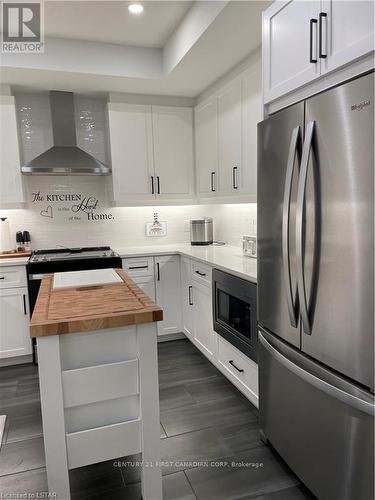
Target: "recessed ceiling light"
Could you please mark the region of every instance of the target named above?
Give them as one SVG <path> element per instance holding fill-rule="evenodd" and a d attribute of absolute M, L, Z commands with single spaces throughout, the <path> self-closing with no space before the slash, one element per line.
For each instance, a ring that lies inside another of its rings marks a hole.
<path fill-rule="evenodd" d="M 128 9 L 131 14 L 138 15 L 142 13 L 144 9 L 144 7 L 139 3 L 133 3 L 128 6 Z"/>

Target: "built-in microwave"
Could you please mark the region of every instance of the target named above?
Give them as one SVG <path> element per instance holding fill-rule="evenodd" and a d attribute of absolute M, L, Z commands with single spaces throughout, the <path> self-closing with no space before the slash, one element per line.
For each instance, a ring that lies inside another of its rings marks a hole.
<path fill-rule="evenodd" d="M 214 330 L 233 345 L 257 363 L 257 293 L 256 284 L 249 281 L 224 272 L 220 270 L 214 269 L 212 277 L 213 283 L 213 318 Z"/>

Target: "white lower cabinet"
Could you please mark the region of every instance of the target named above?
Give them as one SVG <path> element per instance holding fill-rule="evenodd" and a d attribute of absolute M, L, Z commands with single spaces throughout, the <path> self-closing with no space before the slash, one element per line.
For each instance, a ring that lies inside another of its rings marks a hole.
<path fill-rule="evenodd" d="M 192 292 L 191 275 L 192 269 L 192 265 L 190 259 L 182 258 L 180 263 L 181 267 L 181 290 L 182 310 L 183 332 L 187 335 L 189 339 L 193 339 L 193 311 Z"/>
<path fill-rule="evenodd" d="M 155 278 L 156 300 L 157 304 L 163 309 L 163 321 L 157 322 L 158 330 L 158 336 L 179 333 L 182 331 L 182 324 L 181 319 L 182 315 L 181 300 L 180 260 L 178 255 L 165 256 L 155 257 Z"/>
<path fill-rule="evenodd" d="M 258 407 L 258 365 L 215 332 L 213 328 L 212 287 L 212 267 L 190 258 L 176 255 L 129 258 L 123 260 L 123 267 L 132 278 L 163 310 L 164 321 L 158 322 L 158 336 L 183 332 L 188 338 L 253 404 Z"/>
<path fill-rule="evenodd" d="M 29 317 L 28 294 L 27 287 L 9 288 L 0 289 L 0 359 L 28 355 L 32 353 L 32 345 L 29 333 Z"/>
<path fill-rule="evenodd" d="M 218 335 L 218 348 L 217 359 L 219 368 L 227 377 L 230 380 L 247 396 L 254 405 L 258 407 L 258 365 L 253 361 L 221 337 Z"/>
<path fill-rule="evenodd" d="M 193 327 L 193 337 L 196 344 L 204 353 L 209 358 L 214 358 L 216 354 L 216 334 L 213 329 L 212 306 L 212 296 L 211 287 L 206 286 L 196 282 L 195 280 L 192 280 Z"/>

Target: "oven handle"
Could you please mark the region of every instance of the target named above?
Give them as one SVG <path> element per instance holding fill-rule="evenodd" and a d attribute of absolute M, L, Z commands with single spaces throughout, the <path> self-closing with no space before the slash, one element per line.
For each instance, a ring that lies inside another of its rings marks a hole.
<path fill-rule="evenodd" d="M 35 280 L 41 280 L 49 275 L 50 274 L 31 274 L 28 276 L 30 281 Z"/>

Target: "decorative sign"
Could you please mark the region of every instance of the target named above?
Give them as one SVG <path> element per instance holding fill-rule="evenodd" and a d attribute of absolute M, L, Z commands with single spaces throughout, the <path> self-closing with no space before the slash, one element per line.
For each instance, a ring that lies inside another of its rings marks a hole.
<path fill-rule="evenodd" d="M 69 180 L 66 184 L 55 184 L 45 179 L 37 181 L 35 177 L 29 185 L 30 201 L 31 207 L 35 207 L 40 216 L 47 220 L 53 220 L 57 218 L 61 221 L 73 222 L 77 221 L 88 222 L 109 221 L 114 219 L 114 215 L 103 207 L 99 200 L 104 198 L 103 188 L 101 184 L 93 182 L 92 180 L 85 181 L 81 179 L 76 181 Z M 75 184 L 75 187 L 69 185 L 70 182 Z M 75 189 L 80 187 L 79 184 L 82 184 L 81 189 Z M 92 192 L 85 192 L 91 188 Z M 40 185 L 36 186 L 37 182 Z"/>

